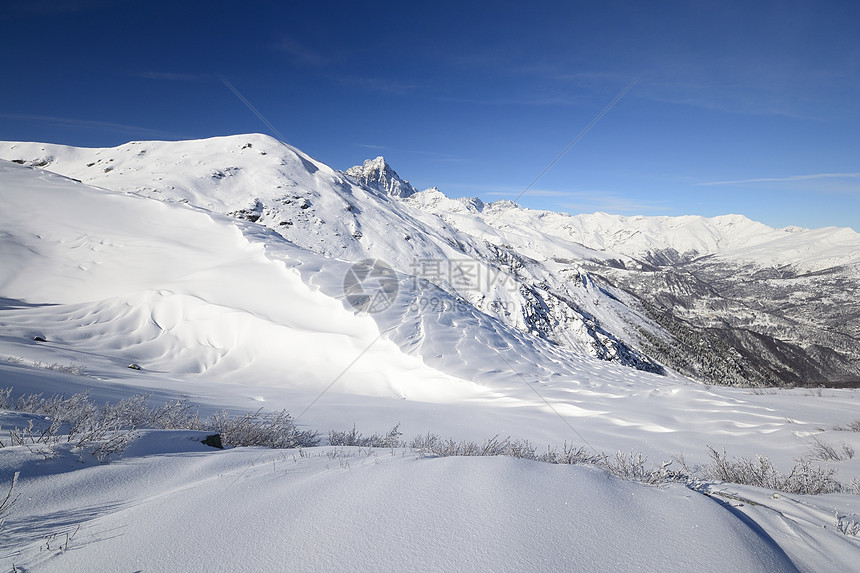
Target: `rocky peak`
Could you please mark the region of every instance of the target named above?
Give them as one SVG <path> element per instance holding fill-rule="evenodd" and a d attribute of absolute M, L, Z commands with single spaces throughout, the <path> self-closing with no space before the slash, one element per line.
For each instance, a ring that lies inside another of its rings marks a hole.
<path fill-rule="evenodd" d="M 398 175 L 385 160 L 382 155 L 374 159 L 365 161 L 362 165 L 349 168 L 345 173 L 354 179 L 369 187 L 380 191 L 390 196 L 404 198 L 412 195 L 418 191 L 405 180 L 401 179 Z"/>

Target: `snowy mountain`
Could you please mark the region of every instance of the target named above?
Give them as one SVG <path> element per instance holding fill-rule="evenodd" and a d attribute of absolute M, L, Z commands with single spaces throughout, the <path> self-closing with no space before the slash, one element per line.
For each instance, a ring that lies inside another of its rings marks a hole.
<path fill-rule="evenodd" d="M 436 306 L 447 297 L 514 328 L 577 354 L 584 354 L 659 373 L 668 368 L 711 383 L 793 384 L 810 385 L 857 382 L 860 369 L 860 309 L 855 295 L 860 284 L 860 236 L 849 229 L 774 229 L 741 217 L 625 217 L 599 214 L 575 216 L 524 209 L 506 200 L 484 205 L 479 199 L 450 199 L 435 188 L 419 192 L 405 181 L 380 157 L 341 173 L 265 135 L 245 135 L 186 142 L 134 142 L 112 149 L 84 149 L 36 143 L 0 143 L 0 158 L 51 170 L 90 184 L 173 202 L 183 202 L 265 225 L 293 243 L 321 255 L 349 261 L 380 259 L 405 274 L 439 288 L 440 297 L 425 298 L 423 306 Z M 402 347 L 419 347 L 427 328 L 399 325 L 396 331 L 413 333 L 397 341 Z M 375 317 L 390 329 L 403 317 Z"/>
<path fill-rule="evenodd" d="M 381 155 L 376 158 L 372 160 L 368 159 L 360 166 L 355 166 L 347 170 L 345 174 L 351 177 L 361 184 L 391 196 L 405 198 L 414 194 L 418 191 L 406 181 L 401 179 Z"/>
<path fill-rule="evenodd" d="M 618 301 L 623 295 L 595 286 L 575 262 L 589 249 L 557 240 L 549 248 L 569 253 L 570 262 L 549 273 L 543 264 L 533 259 L 534 249 L 518 249 L 516 236 L 477 221 L 482 227 L 458 229 L 438 216 L 380 190 L 367 187 L 292 148 L 262 134 L 186 142 L 134 142 L 112 149 L 82 149 L 42 144 L 1 144 L 0 156 L 31 166 L 39 166 L 90 184 L 165 201 L 186 203 L 265 225 L 293 243 L 323 256 L 346 260 L 379 259 L 420 282 L 434 285 L 440 294 L 418 299 L 423 326 L 398 326 L 396 332 L 410 333 L 398 343 L 411 347 L 420 346 L 430 327 L 425 323 L 448 320 L 441 317 L 450 305 L 491 317 L 524 332 L 574 351 L 657 372 L 663 368 L 637 349 L 635 325 L 648 320 Z M 391 328 L 404 316 L 374 316 Z M 488 213 L 511 208 L 506 202 L 490 205 Z M 386 174 L 378 160 L 366 172 Z M 434 189 L 423 194 L 439 194 Z"/>
<path fill-rule="evenodd" d="M 361 571 L 444 570 L 466 567 L 478 571 L 645 569 L 667 571 L 848 571 L 860 553 L 857 531 L 860 432 L 855 432 L 858 393 L 849 389 L 756 389 L 703 386 L 679 374 L 651 348 L 691 359 L 728 353 L 722 347 L 692 352 L 705 332 L 691 321 L 733 311 L 689 290 L 692 278 L 671 275 L 736 270 L 701 290 L 713 297 L 752 293 L 745 268 L 769 268 L 764 288 L 794 284 L 794 297 L 824 280 L 853 284 L 854 236 L 840 231 L 779 231 L 739 219 L 643 219 L 641 232 L 606 246 L 585 239 L 588 232 L 604 241 L 640 223 L 599 215 L 578 217 L 525 210 L 512 203 L 449 198 L 433 189 L 395 198 L 264 136 L 250 135 L 191 142 L 141 142 L 98 150 L 23 143 L 3 143 L 0 164 L 0 332 L 0 500 L 12 481 L 18 502 L 0 517 L 0 567 L 9 570 L 326 570 L 348 563 Z M 594 466 L 553 464 L 509 457 L 438 457 L 411 449 L 326 445 L 288 450 L 245 447 L 217 450 L 201 443 L 201 431 L 140 429 L 126 450 L 106 464 L 69 440 L 9 442 L 6 432 L 47 424 L 46 415 L 9 410 L 26 393 L 69 396 L 84 391 L 100 406 L 143 393 L 158 401 L 188 399 L 201 414 L 289 410 L 303 429 L 384 432 L 398 423 L 404 437 L 434 435 L 463 441 L 508 436 L 560 451 L 581 446 L 586 456 L 628 464 L 625 480 Z M 691 472 L 709 462 L 708 448 L 747 458 L 761 471 L 765 459 L 785 474 L 806 466 L 805 476 L 843 486 L 828 495 L 786 495 L 770 488 L 706 481 L 650 486 L 635 482 L 636 455 Z M 674 298 L 645 297 L 645 279 L 664 282 Z M 747 242 L 733 240 L 738 226 L 750 230 Z M 658 302 L 670 308 L 672 322 L 653 309 Z M 767 258 L 801 261 L 777 268 Z"/>

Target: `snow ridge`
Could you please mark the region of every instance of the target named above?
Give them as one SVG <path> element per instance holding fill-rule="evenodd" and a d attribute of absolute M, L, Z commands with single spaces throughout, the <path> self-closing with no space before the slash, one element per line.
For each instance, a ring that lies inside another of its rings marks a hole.
<path fill-rule="evenodd" d="M 436 188 L 418 192 L 379 156 L 342 173 L 266 135 L 251 134 L 182 142 L 134 142 L 111 149 L 87 149 L 36 143 L 0 142 L 0 157 L 54 171 L 91 184 L 166 201 L 186 203 L 268 227 L 292 243 L 325 257 L 343 260 L 381 259 L 411 279 L 431 284 L 439 296 L 415 297 L 422 302 L 461 305 L 568 351 L 655 372 L 673 370 L 714 383 L 730 382 L 804 384 L 849 380 L 860 362 L 857 323 L 844 317 L 860 316 L 856 293 L 860 287 L 860 235 L 848 229 L 774 229 L 736 214 L 717 217 L 626 217 L 602 213 L 573 215 L 527 209 L 506 200 L 486 204 L 477 198 L 450 199 Z M 397 332 L 417 332 L 426 337 L 433 308 L 410 325 L 407 312 Z M 419 340 L 398 338 L 398 344 L 424 354 Z"/>
<path fill-rule="evenodd" d="M 406 198 L 418 192 L 408 181 L 402 180 L 385 160 L 382 155 L 374 159 L 368 159 L 360 166 L 355 166 L 348 169 L 345 174 L 368 187 L 378 190 L 392 197 Z"/>

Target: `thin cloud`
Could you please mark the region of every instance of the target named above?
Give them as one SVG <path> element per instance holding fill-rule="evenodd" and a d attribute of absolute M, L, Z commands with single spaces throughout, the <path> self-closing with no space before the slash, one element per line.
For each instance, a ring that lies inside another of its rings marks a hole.
<path fill-rule="evenodd" d="M 43 0 L 37 3 L 23 0 L 17 0 L 11 1 L 7 0 L 4 7 L 12 13 L 21 13 L 45 15 L 46 14 L 58 14 L 86 12 L 99 10 L 104 8 L 112 2 L 112 0 Z"/>
<path fill-rule="evenodd" d="M 517 197 L 523 193 L 523 187 L 517 187 L 509 185 L 473 184 L 448 183 L 444 185 L 461 190 L 475 192 L 488 197 Z M 524 195 L 527 197 L 571 197 L 576 195 L 581 192 L 565 190 L 541 189 L 531 189 Z"/>
<path fill-rule="evenodd" d="M 516 196 L 522 191 L 522 187 L 515 187 L 502 185 L 482 184 L 464 184 L 452 182 L 442 183 L 444 186 L 459 190 L 480 193 L 489 196 Z"/>
<path fill-rule="evenodd" d="M 423 153 L 426 155 L 440 155 L 435 157 L 431 157 L 430 162 L 435 163 L 453 164 L 462 165 L 466 165 L 474 163 L 471 159 L 460 157 L 448 156 L 444 156 L 439 154 Z M 421 153 L 420 151 L 415 153 Z"/>
<path fill-rule="evenodd" d="M 668 211 L 669 207 L 627 197 L 619 196 L 610 192 L 595 190 L 588 191 L 574 191 L 569 194 L 576 200 L 559 203 L 559 207 L 566 210 L 581 212 L 603 212 L 623 214 L 663 213 Z"/>
<path fill-rule="evenodd" d="M 527 204 L 529 199 L 554 198 L 561 199 L 552 208 L 560 210 L 569 210 L 579 212 L 590 212 L 599 211 L 629 214 L 666 212 L 668 208 L 664 206 L 623 197 L 604 191 L 586 191 L 539 189 L 531 189 L 518 200 Z M 458 185 L 456 189 L 478 192 L 484 197 L 515 198 L 521 195 L 522 189 L 506 186 L 476 185 Z"/>
<path fill-rule="evenodd" d="M 412 93 L 421 87 L 414 83 L 410 83 L 388 78 L 364 76 L 339 76 L 334 79 L 339 83 L 347 87 L 359 89 L 364 91 L 388 94 L 393 95 L 404 95 Z"/>
<path fill-rule="evenodd" d="M 524 196 L 527 197 L 570 197 L 576 195 L 576 192 L 553 190 L 530 189 Z M 488 196 L 513 197 L 521 196 L 522 190 L 518 191 L 492 191 L 484 193 Z"/>
<path fill-rule="evenodd" d="M 156 137 L 177 137 L 171 133 L 139 126 L 92 120 L 27 114 L 16 114 L 0 113 L 0 117 L 6 119 L 44 123 L 67 129 L 84 129 L 115 132 L 141 136 Z"/>
<path fill-rule="evenodd" d="M 274 49 L 288 55 L 293 63 L 305 66 L 311 66 L 313 67 L 324 66 L 330 63 L 330 58 L 321 53 L 290 39 L 285 39 L 275 45 Z"/>
<path fill-rule="evenodd" d="M 171 72 L 162 72 L 149 71 L 145 72 L 140 72 L 133 74 L 137 77 L 148 79 L 169 81 L 190 82 L 202 82 L 214 80 L 214 77 L 209 75 L 203 74 L 175 73 Z"/>
<path fill-rule="evenodd" d="M 466 98 L 457 96 L 439 95 L 435 97 L 438 101 L 487 106 L 511 106 L 534 107 L 550 107 L 581 106 L 587 104 L 590 100 L 584 96 L 572 94 L 566 94 L 555 95 L 543 93 L 524 93 L 520 95 L 509 95 L 497 97 Z"/>
<path fill-rule="evenodd" d="M 827 114 L 822 108 L 840 108 L 832 94 L 856 90 L 856 83 L 852 76 L 834 70 L 801 68 L 781 62 L 763 61 L 756 62 L 727 56 L 714 62 L 712 70 L 705 75 L 698 62 L 690 61 L 687 55 L 666 58 L 650 69 L 638 93 L 641 98 L 657 102 L 694 107 L 727 113 L 760 116 L 779 116 L 791 119 L 814 120 L 821 121 Z"/>
<path fill-rule="evenodd" d="M 792 99 L 778 93 L 770 94 L 748 89 L 724 90 L 718 87 L 708 88 L 703 84 L 698 87 L 691 87 L 687 90 L 662 87 L 644 91 L 639 94 L 642 98 L 657 102 L 691 107 L 734 114 L 757 116 L 776 116 L 792 119 L 821 121 L 822 117 L 818 114 L 810 113 L 805 109 L 801 109 L 802 101 L 796 98 Z"/>
<path fill-rule="evenodd" d="M 559 205 L 562 209 L 578 212 L 601 212 L 632 215 L 632 214 L 653 213 L 661 213 L 666 211 L 667 209 L 661 206 L 645 203 L 622 197 L 604 195 L 587 198 L 585 200 L 574 202 L 564 202 Z"/>
<path fill-rule="evenodd" d="M 829 180 L 838 179 L 860 179 L 860 173 L 821 173 L 817 174 L 798 175 L 786 177 L 778 177 L 758 178 L 739 180 L 716 181 L 699 183 L 696 185 L 703 186 L 733 185 L 744 184 L 767 183 L 784 183 L 804 181 Z"/>
<path fill-rule="evenodd" d="M 467 164 L 472 163 L 472 160 L 464 157 L 456 156 L 441 152 L 429 150 L 403 148 L 401 149 L 397 149 L 398 153 L 403 154 L 415 155 L 428 158 L 427 161 L 434 163 L 444 163 Z"/>

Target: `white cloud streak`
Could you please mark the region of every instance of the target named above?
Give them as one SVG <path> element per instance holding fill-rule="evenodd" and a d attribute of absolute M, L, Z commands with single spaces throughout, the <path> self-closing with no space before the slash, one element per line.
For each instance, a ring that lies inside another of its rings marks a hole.
<path fill-rule="evenodd" d="M 860 179 L 860 173 L 822 173 L 816 174 L 797 175 L 785 177 L 769 177 L 738 180 L 715 181 L 698 183 L 697 185 L 702 186 L 737 185 L 744 184 L 767 183 L 789 183 L 803 181 L 830 180 L 839 179 Z"/>
<path fill-rule="evenodd" d="M 45 123 L 54 125 L 62 128 L 99 130 L 151 137 L 177 137 L 171 133 L 139 126 L 100 121 L 61 117 L 30 114 L 0 113 L 0 118 L 22 121 Z"/>

